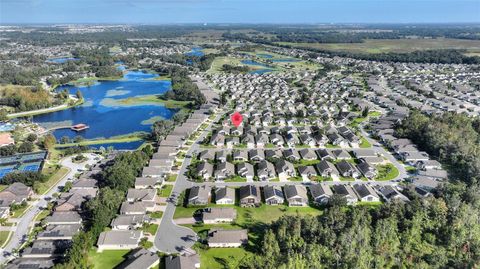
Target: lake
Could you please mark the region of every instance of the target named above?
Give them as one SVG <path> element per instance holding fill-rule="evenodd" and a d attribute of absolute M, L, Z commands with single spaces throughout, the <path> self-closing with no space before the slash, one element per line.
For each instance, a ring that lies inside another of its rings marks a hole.
<path fill-rule="evenodd" d="M 69 61 L 76 61 L 81 59 L 69 57 L 62 57 L 60 58 L 51 58 L 46 60 L 46 62 L 52 63 L 56 63 L 59 64 L 65 63 Z"/>
<path fill-rule="evenodd" d="M 68 129 L 59 129 L 52 132 L 58 140 L 65 135 L 71 138 L 80 135 L 86 139 L 101 138 L 108 138 L 114 136 L 123 135 L 135 132 L 150 132 L 153 119 L 157 119 L 162 118 L 169 119 L 176 113 L 177 109 L 170 109 L 158 103 L 149 104 L 132 102 L 122 103 L 122 100 L 127 98 L 144 95 L 163 94 L 171 88 L 171 82 L 167 80 L 152 80 L 159 75 L 138 71 L 126 71 L 122 79 L 114 81 L 100 81 L 93 85 L 82 87 L 70 86 L 66 85 L 57 88 L 58 92 L 67 89 L 71 94 L 75 94 L 79 89 L 82 93 L 85 101 L 82 105 L 65 110 L 34 116 L 33 121 L 45 126 L 57 123 L 63 125 L 68 122 L 71 125 L 81 123 L 89 124 L 89 128 L 83 131 L 77 132 Z"/>
<path fill-rule="evenodd" d="M 204 56 L 203 48 L 199 47 L 193 47 L 191 51 L 186 53 L 185 54 L 185 55 L 190 56 L 195 56 L 200 57 Z"/>
<path fill-rule="evenodd" d="M 248 73 L 252 74 L 262 74 L 274 71 L 267 65 L 256 61 L 250 60 L 242 60 L 241 63 L 244 64 L 254 66 L 258 66 L 263 67 L 265 68 L 253 70 Z"/>

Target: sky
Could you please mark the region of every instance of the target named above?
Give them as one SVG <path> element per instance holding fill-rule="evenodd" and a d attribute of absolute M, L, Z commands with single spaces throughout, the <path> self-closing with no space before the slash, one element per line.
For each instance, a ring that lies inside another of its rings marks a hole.
<path fill-rule="evenodd" d="M 480 0 L 0 0 L 0 24 L 14 23 L 104 23 L 153 24 L 201 23 L 354 23 L 447 23 L 480 22 Z"/>

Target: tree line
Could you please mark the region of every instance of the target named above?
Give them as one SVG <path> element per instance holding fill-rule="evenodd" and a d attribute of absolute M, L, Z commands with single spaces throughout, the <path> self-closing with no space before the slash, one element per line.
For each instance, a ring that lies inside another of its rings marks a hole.
<path fill-rule="evenodd" d="M 420 149 L 425 151 L 435 158 L 447 165 L 454 178 L 465 182 L 469 184 L 477 184 L 480 180 L 480 121 L 462 114 L 452 113 L 446 113 L 440 116 L 427 116 L 416 110 L 410 113 L 396 128 L 396 132 L 398 136 L 411 139 Z"/>
<path fill-rule="evenodd" d="M 406 203 L 389 203 L 378 207 L 370 208 L 362 206 L 345 208 L 341 203 L 330 205 L 321 216 L 285 216 L 267 226 L 256 247 L 252 250 L 254 254 L 242 261 L 241 268 L 290 269 L 309 268 L 477 268 L 480 263 L 480 195 L 478 186 L 473 189 L 467 189 L 464 184 L 445 188 L 437 192 L 437 196 L 424 199 L 419 198 L 411 191 L 410 197 L 413 201 Z"/>

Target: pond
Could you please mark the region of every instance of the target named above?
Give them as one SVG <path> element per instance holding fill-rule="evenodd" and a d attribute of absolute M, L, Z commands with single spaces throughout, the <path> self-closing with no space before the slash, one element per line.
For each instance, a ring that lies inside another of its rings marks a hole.
<path fill-rule="evenodd" d="M 203 48 L 199 47 L 193 47 L 191 51 L 186 53 L 185 54 L 185 55 L 190 56 L 195 56 L 200 57 L 204 56 Z"/>
<path fill-rule="evenodd" d="M 81 59 L 70 57 L 61 57 L 59 58 L 51 58 L 46 60 L 46 62 L 50 63 L 54 63 L 59 64 L 65 63 L 69 61 L 76 61 Z"/>
<path fill-rule="evenodd" d="M 258 53 L 257 56 L 259 57 L 268 59 L 273 58 L 273 55 L 264 53 Z"/>
<path fill-rule="evenodd" d="M 168 80 L 153 80 L 159 75 L 138 71 L 126 71 L 122 79 L 114 81 L 100 81 L 93 85 L 84 87 L 70 86 L 60 86 L 57 91 L 68 90 L 71 94 L 75 94 L 79 89 L 82 93 L 85 101 L 82 105 L 68 109 L 45 114 L 38 115 L 33 117 L 33 121 L 38 123 L 43 126 L 56 126 L 69 126 L 81 123 L 88 125 L 88 129 L 79 132 L 73 131 L 69 128 L 59 129 L 53 131 L 54 136 L 59 139 L 65 136 L 72 138 L 79 135 L 87 139 L 100 138 L 106 138 L 138 132 L 150 132 L 153 119 L 170 119 L 177 111 L 177 109 L 169 109 L 160 103 L 154 102 L 141 102 L 134 98 L 140 96 L 163 94 L 171 88 L 171 82 Z"/>

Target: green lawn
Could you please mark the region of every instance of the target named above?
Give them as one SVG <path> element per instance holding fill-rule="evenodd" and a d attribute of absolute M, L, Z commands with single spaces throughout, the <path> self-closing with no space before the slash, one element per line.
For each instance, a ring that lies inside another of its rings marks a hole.
<path fill-rule="evenodd" d="M 39 183 L 38 186 L 35 191 L 40 194 L 44 194 L 49 191 L 52 186 L 53 186 L 59 181 L 66 175 L 67 175 L 70 170 L 68 168 L 64 167 L 60 167 L 59 169 L 51 170 L 49 170 L 53 168 L 49 167 L 51 168 L 44 168 L 43 172 L 48 178 L 47 182 Z"/>
<path fill-rule="evenodd" d="M 234 176 L 236 177 L 234 177 L 229 178 L 223 181 L 227 182 L 246 182 L 247 180 L 248 179 L 238 176 Z"/>
<path fill-rule="evenodd" d="M 25 214 L 26 210 L 30 208 L 30 206 L 28 205 L 24 206 L 23 208 L 23 206 L 15 210 L 11 211 L 11 215 L 13 218 L 17 218 L 21 217 Z"/>
<path fill-rule="evenodd" d="M 169 174 L 167 178 L 166 179 L 167 182 L 175 182 L 177 177 L 177 175 L 175 174 Z"/>
<path fill-rule="evenodd" d="M 236 224 L 242 225 L 253 222 L 257 222 L 270 223 L 278 219 L 284 215 L 294 215 L 298 214 L 303 215 L 319 215 L 323 212 L 321 210 L 311 207 L 289 207 L 285 205 L 275 206 L 270 206 L 263 204 L 259 207 L 253 208 L 246 208 L 237 206 L 233 206 L 237 209 L 237 217 Z M 189 208 L 181 207 L 177 207 L 173 218 L 183 218 L 192 217 L 194 212 L 199 209 L 209 207 L 233 207 L 226 205 L 221 205 L 212 204 L 202 207 L 193 207 Z"/>
<path fill-rule="evenodd" d="M 306 160 L 303 159 L 299 160 L 300 161 L 294 163 L 295 168 L 296 167 L 301 166 L 310 166 L 320 163 L 320 160 Z"/>
<path fill-rule="evenodd" d="M 211 248 L 207 250 L 199 249 L 199 250 L 201 269 L 217 269 L 234 268 L 238 268 L 241 263 L 242 259 L 251 254 L 242 248 Z"/>
<path fill-rule="evenodd" d="M 362 137 L 361 138 L 360 148 L 369 148 L 373 146 L 371 144 L 366 138 Z"/>
<path fill-rule="evenodd" d="M 160 189 L 159 196 L 162 197 L 166 197 L 170 196 L 171 192 L 173 188 L 173 185 L 163 185 Z"/>
<path fill-rule="evenodd" d="M 2 191 L 8 187 L 8 185 L 0 185 L 0 191 Z"/>
<path fill-rule="evenodd" d="M 9 239 L 9 235 L 11 232 L 9 231 L 0 231 L 0 247 L 2 247 L 8 242 L 10 238 Z"/>
<path fill-rule="evenodd" d="M 155 211 L 157 212 L 153 212 L 148 215 L 152 218 L 160 219 L 158 218 L 161 218 L 163 216 L 163 212 L 161 211 Z"/>
<path fill-rule="evenodd" d="M 89 260 L 92 264 L 93 265 L 93 269 L 107 269 L 114 268 L 124 261 L 124 256 L 131 250 L 105 250 L 99 253 L 95 251 L 97 250 L 96 249 L 92 249 L 89 253 Z"/>
<path fill-rule="evenodd" d="M 144 232 L 147 233 L 152 234 L 150 235 L 155 235 L 157 231 L 158 228 L 158 224 L 147 224 L 143 229 Z"/>
<path fill-rule="evenodd" d="M 378 174 L 375 180 L 380 181 L 386 181 L 391 180 L 395 178 L 399 175 L 399 172 L 397 168 L 392 164 L 388 164 L 384 165 L 381 165 L 377 166 L 378 172 Z"/>

